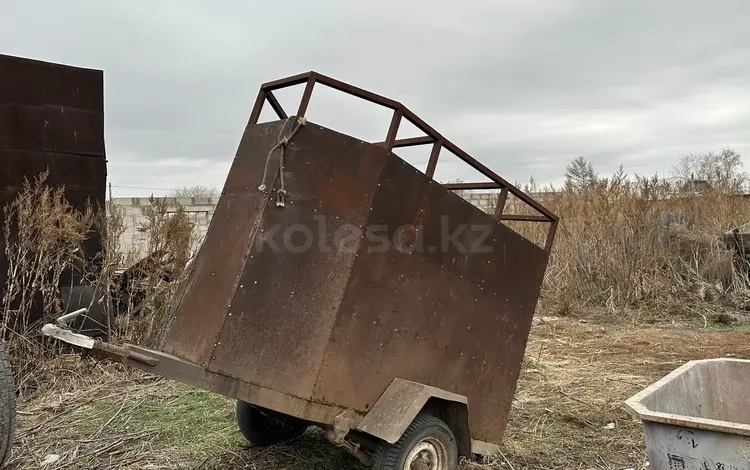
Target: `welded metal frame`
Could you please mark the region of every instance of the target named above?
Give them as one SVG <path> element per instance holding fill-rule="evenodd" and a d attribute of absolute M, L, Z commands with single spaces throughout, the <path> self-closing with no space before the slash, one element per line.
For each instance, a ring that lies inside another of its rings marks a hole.
<path fill-rule="evenodd" d="M 433 179 L 442 148 L 452 153 L 491 180 L 492 182 L 443 184 L 449 190 L 501 189 L 494 214 L 496 219 L 500 221 L 545 222 L 550 224 L 544 248 L 548 254 L 551 250 L 558 224 L 558 217 L 538 202 L 488 168 L 441 134 L 399 102 L 313 71 L 261 84 L 248 124 L 253 125 L 258 123 L 264 105 L 267 101 L 280 119 L 287 119 L 288 115 L 278 101 L 273 92 L 280 89 L 305 84 L 305 88 L 296 113 L 296 117 L 305 117 L 314 87 L 318 83 L 393 110 L 393 115 L 384 141 L 377 143 L 390 152 L 395 148 L 432 144 L 432 148 L 425 174 Z M 520 215 L 504 213 L 508 194 L 511 194 L 536 211 L 540 215 Z M 427 135 L 421 137 L 396 139 L 400 124 L 404 118 Z"/>

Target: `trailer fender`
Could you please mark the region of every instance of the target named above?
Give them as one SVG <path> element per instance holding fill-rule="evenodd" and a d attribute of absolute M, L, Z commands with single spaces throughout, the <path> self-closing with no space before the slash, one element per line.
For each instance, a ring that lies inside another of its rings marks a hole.
<path fill-rule="evenodd" d="M 468 418 L 468 406 L 466 397 L 434 387 L 399 378 L 395 378 L 360 422 L 355 429 L 383 440 L 394 445 L 401 437 L 413 420 L 422 412 L 427 412 L 443 420 L 451 429 L 457 440 L 459 455 L 468 456 L 471 452 L 471 437 Z"/>

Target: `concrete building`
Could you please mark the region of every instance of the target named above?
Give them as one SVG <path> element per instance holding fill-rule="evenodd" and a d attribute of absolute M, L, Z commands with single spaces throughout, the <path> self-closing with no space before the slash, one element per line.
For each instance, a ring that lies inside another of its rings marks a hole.
<path fill-rule="evenodd" d="M 113 204 L 124 215 L 124 231 L 120 239 L 120 246 L 124 253 L 137 253 L 146 254 L 144 250 L 146 241 L 144 233 L 138 230 L 147 221 L 146 208 L 151 204 L 149 198 L 141 197 L 121 197 L 112 199 Z M 165 200 L 168 210 L 176 211 L 180 205 L 184 208 L 195 225 L 196 234 L 200 243 L 205 235 L 215 210 L 219 198 L 182 197 L 184 198 L 159 198 Z M 493 214 L 497 199 L 497 191 L 464 191 L 460 195 L 484 211 Z"/>
<path fill-rule="evenodd" d="M 121 197 L 112 199 L 113 206 L 120 210 L 123 215 L 124 231 L 120 238 L 120 248 L 125 253 L 134 253 L 140 251 L 143 256 L 146 242 L 145 236 L 138 228 L 148 221 L 146 208 L 151 205 L 149 198 L 135 198 Z M 191 221 L 195 224 L 195 229 L 200 242 L 205 236 L 219 198 L 180 197 L 182 198 L 158 198 L 166 202 L 167 212 L 176 211 L 181 205 L 190 217 Z"/>

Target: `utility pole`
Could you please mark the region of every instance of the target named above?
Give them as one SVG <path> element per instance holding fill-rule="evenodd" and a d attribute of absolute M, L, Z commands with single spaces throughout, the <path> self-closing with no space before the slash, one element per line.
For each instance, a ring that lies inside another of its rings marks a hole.
<path fill-rule="evenodd" d="M 110 205 L 112 202 L 112 185 L 110 181 L 109 183 L 109 199 Z"/>

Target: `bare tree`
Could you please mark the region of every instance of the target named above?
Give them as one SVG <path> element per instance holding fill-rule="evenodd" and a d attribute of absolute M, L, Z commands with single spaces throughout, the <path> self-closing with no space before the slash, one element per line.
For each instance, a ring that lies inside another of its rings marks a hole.
<path fill-rule="evenodd" d="M 598 181 L 598 176 L 594 170 L 592 164 L 582 156 L 574 158 L 566 167 L 565 176 L 565 189 L 571 192 L 582 193 L 591 188 Z"/>
<path fill-rule="evenodd" d="M 742 170 L 743 165 L 741 155 L 733 149 L 726 148 L 717 153 L 713 152 L 698 154 L 690 154 L 683 157 L 673 169 L 675 175 L 692 184 L 699 182 L 706 182 L 714 189 L 732 193 L 745 191 L 750 180 L 747 173 Z"/>
<path fill-rule="evenodd" d="M 188 186 L 172 190 L 171 195 L 173 197 L 219 197 L 219 191 L 217 188 L 198 185 L 193 186 Z"/>

